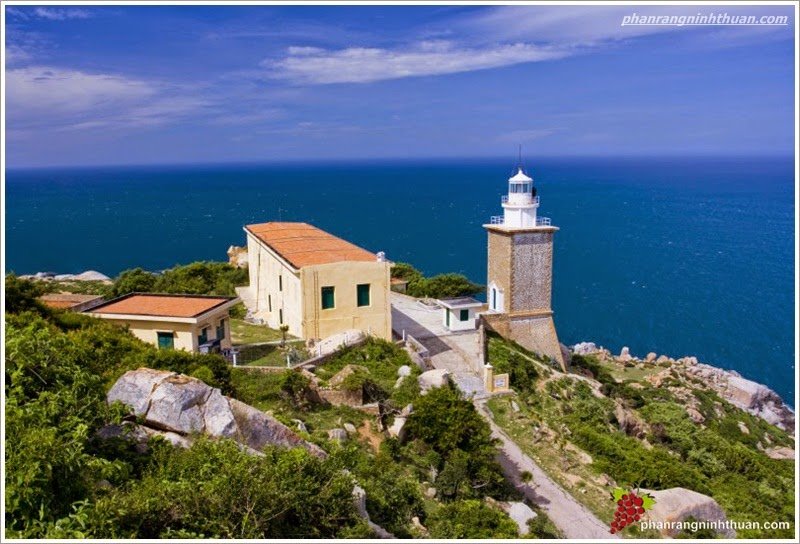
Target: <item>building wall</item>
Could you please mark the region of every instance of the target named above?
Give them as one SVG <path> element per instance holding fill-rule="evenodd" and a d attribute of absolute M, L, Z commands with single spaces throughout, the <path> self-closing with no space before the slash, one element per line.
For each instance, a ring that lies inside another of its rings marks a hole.
<path fill-rule="evenodd" d="M 289 333 L 303 338 L 302 291 L 299 274 L 249 232 L 247 232 L 248 260 L 252 306 L 249 310 L 266 321 L 269 327 L 277 329 L 281 326 L 281 310 L 284 324 L 289 325 Z"/>
<path fill-rule="evenodd" d="M 174 332 L 174 348 L 189 351 L 197 351 L 197 337 L 199 330 L 196 325 L 187 323 L 177 323 L 161 321 L 148 321 L 108 319 L 115 323 L 128 328 L 133 335 L 142 340 L 153 345 L 158 346 L 157 332 Z"/>
<path fill-rule="evenodd" d="M 551 303 L 553 251 L 553 235 L 558 229 L 554 227 L 541 227 L 507 232 L 499 228 L 488 228 L 488 285 L 495 284 L 504 290 L 504 311 L 500 314 L 484 313 L 485 323 L 503 337 L 514 341 L 532 351 L 551 357 L 565 366 L 552 316 Z"/>
<path fill-rule="evenodd" d="M 231 348 L 230 320 L 228 310 L 220 314 L 210 316 L 202 322 L 195 324 L 178 322 L 116 319 L 105 316 L 97 316 L 127 328 L 137 338 L 158 347 L 158 332 L 173 332 L 174 348 L 189 351 L 198 351 L 198 338 L 203 328 L 208 327 L 208 340 L 217 339 L 216 329 L 223 319 L 225 323 L 225 336 L 220 342 L 220 348 L 225 349 Z"/>
<path fill-rule="evenodd" d="M 391 340 L 391 312 L 389 296 L 390 286 L 390 263 L 374 261 L 376 262 L 342 262 L 304 267 L 300 273 L 300 279 L 303 289 L 303 320 L 301 337 L 308 339 L 321 339 L 348 329 L 358 329 L 387 340 Z M 333 286 L 335 290 L 335 308 L 322 310 L 321 289 L 326 286 Z M 370 284 L 370 306 L 357 307 L 357 284 Z"/>
<path fill-rule="evenodd" d="M 451 331 L 458 331 L 473 330 L 476 328 L 475 309 L 471 308 L 467 309 L 469 316 L 466 321 L 460 321 L 460 309 L 455 309 L 443 308 L 442 315 L 442 324 Z M 450 314 L 449 326 L 447 320 L 447 314 Z"/>
<path fill-rule="evenodd" d="M 488 267 L 487 280 L 487 286 L 496 285 L 498 289 L 503 291 L 505 308 L 508 307 L 511 290 L 511 268 L 512 250 L 511 237 L 507 234 L 492 230 L 488 230 L 488 257 L 487 261 Z M 487 300 L 491 306 L 491 292 L 487 292 Z"/>
<path fill-rule="evenodd" d="M 551 306 L 552 272 L 553 238 L 553 230 L 539 232 L 522 232 L 511 236 L 512 255 L 511 286 L 511 297 L 506 299 L 507 305 L 507 311 L 513 312 L 539 310 L 549 310 Z"/>

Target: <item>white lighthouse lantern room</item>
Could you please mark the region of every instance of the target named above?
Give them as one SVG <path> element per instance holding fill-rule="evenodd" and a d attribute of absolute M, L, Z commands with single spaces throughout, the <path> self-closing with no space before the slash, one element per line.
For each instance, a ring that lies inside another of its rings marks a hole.
<path fill-rule="evenodd" d="M 539 198 L 536 194 L 536 190 L 533 184 L 533 179 L 524 172 L 522 167 L 518 167 L 517 173 L 508 180 L 508 194 L 502 197 L 503 216 L 494 217 L 491 223 L 500 224 L 507 228 L 529 228 L 537 226 L 537 212 L 539 205 Z"/>

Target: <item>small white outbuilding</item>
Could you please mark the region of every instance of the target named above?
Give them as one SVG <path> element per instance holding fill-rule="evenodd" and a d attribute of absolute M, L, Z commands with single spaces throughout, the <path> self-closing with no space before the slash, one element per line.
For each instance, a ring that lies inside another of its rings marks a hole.
<path fill-rule="evenodd" d="M 437 302 L 443 310 L 443 324 L 449 331 L 455 331 L 474 330 L 476 326 L 476 314 L 479 308 L 485 304 L 471 297 L 456 297 L 458 298 L 439 299 Z"/>

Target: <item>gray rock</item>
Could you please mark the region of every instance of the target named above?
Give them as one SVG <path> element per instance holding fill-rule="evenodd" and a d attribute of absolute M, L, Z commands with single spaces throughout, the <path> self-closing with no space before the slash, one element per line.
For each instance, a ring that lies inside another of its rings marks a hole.
<path fill-rule="evenodd" d="M 335 428 L 328 431 L 328 438 L 333 441 L 340 443 L 347 440 L 348 436 L 347 432 L 343 429 L 339 428 Z"/>
<path fill-rule="evenodd" d="M 418 382 L 421 394 L 425 394 L 430 389 L 446 385 L 449 381 L 450 372 L 445 369 L 435 369 L 421 373 L 418 378 Z"/>
<path fill-rule="evenodd" d="M 659 364 L 667 363 L 672 361 L 669 357 L 665 355 L 661 355 L 656 359 L 656 363 Z"/>
<path fill-rule="evenodd" d="M 176 445 L 187 447 L 191 444 L 190 436 L 196 433 L 203 433 L 215 438 L 229 438 L 237 442 L 248 452 L 257 453 L 269 445 L 284 447 L 303 447 L 315 456 L 323 457 L 327 455 L 321 448 L 302 439 L 287 427 L 270 416 L 240 401 L 223 396 L 220 391 L 195 378 L 170 372 L 143 368 L 125 374 L 116 382 L 107 395 L 108 402 L 120 401 L 132 408 L 137 416 L 143 417 L 145 424 L 142 428 L 151 435 L 158 434 Z"/>
<path fill-rule="evenodd" d="M 75 275 L 73 279 L 79 281 L 109 281 L 112 279 L 107 276 L 99 272 L 93 270 L 89 270 L 76 275 Z"/>
<path fill-rule="evenodd" d="M 745 423 L 741 421 L 738 421 L 738 427 L 741 432 L 746 435 L 749 435 L 750 433 L 749 429 Z"/>
<path fill-rule="evenodd" d="M 296 425 L 296 427 L 298 431 L 304 432 L 308 433 L 307 428 L 303 421 L 302 421 L 298 419 L 294 419 L 292 420 Z"/>
<path fill-rule="evenodd" d="M 423 537 L 428 537 L 429 533 L 428 529 L 422 524 L 418 516 L 414 516 L 411 520 L 413 526 L 416 530 L 420 532 Z"/>
<path fill-rule="evenodd" d="M 620 355 L 616 358 L 620 361 L 625 362 L 631 361 L 632 357 L 627 346 L 626 346 L 621 349 Z"/>
<path fill-rule="evenodd" d="M 400 413 L 401 417 L 409 417 L 413 412 L 413 404 L 408 404 L 402 409 Z"/>
<path fill-rule="evenodd" d="M 407 418 L 399 415 L 397 417 L 396 415 L 392 424 L 387 430 L 388 434 L 392 437 L 396 438 L 401 441 L 404 440 L 406 432 L 405 427 L 406 421 L 407 423 Z"/>
<path fill-rule="evenodd" d="M 700 521 L 724 522 L 727 518 L 723 510 L 713 498 L 694 491 L 683 488 L 672 488 L 660 491 L 644 491 L 650 493 L 655 498 L 655 505 L 648 513 L 648 517 L 658 524 L 666 524 L 665 528 L 660 531 L 662 536 L 671 537 L 680 531 L 676 528 L 670 526 L 677 522 L 682 521 L 690 517 Z M 736 538 L 734 529 L 726 528 L 724 523 L 719 523 L 719 534 L 726 538 Z"/>
<path fill-rule="evenodd" d="M 528 534 L 530 529 L 528 525 L 528 521 L 536 518 L 538 514 L 529 507 L 529 506 L 522 502 L 510 502 L 505 504 L 501 503 L 501 507 L 512 520 L 517 524 L 519 535 L 523 536 Z"/>
<path fill-rule="evenodd" d="M 520 412 L 520 408 L 516 401 L 512 400 L 511 403 L 511 407 L 513 411 L 513 412 L 517 413 Z"/>
<path fill-rule="evenodd" d="M 429 487 L 425 489 L 424 493 L 427 498 L 431 499 L 435 498 L 437 494 L 437 490 L 433 487 Z"/>
<path fill-rule="evenodd" d="M 624 407 L 621 403 L 617 403 L 615 407 L 614 414 L 619 426 L 620 431 L 624 432 L 630 436 L 641 438 L 645 435 L 646 424 L 631 411 Z"/>
<path fill-rule="evenodd" d="M 356 428 L 353 424 L 349 423 L 344 423 L 343 427 L 344 427 L 345 431 L 350 435 L 356 434 L 357 433 L 357 429 Z"/>
<path fill-rule="evenodd" d="M 653 352 L 649 352 L 646 356 L 645 361 L 649 363 L 655 362 L 657 358 L 657 354 Z"/>
<path fill-rule="evenodd" d="M 200 380 L 183 375 L 174 375 L 162 380 L 150 396 L 150 406 L 145 418 L 145 423 L 151 427 L 183 434 L 200 433 L 205 431 L 204 411 L 203 406 L 210 395 L 212 390 L 209 386 Z"/>
<path fill-rule="evenodd" d="M 399 377 L 404 378 L 402 377 L 407 377 L 411 375 L 411 367 L 407 365 L 402 365 L 397 369 L 397 373 Z"/>
<path fill-rule="evenodd" d="M 587 355 L 592 354 L 598 351 L 597 346 L 592 342 L 581 342 L 572 346 L 573 353 L 580 355 Z"/>
<path fill-rule="evenodd" d="M 305 441 L 287 427 L 272 417 L 238 400 L 229 398 L 228 401 L 237 424 L 238 431 L 237 440 L 255 450 L 260 451 L 266 446 L 273 445 L 290 448 L 297 447 L 303 447 L 315 456 L 323 458 L 328 455 L 323 450 L 314 444 Z"/>
<path fill-rule="evenodd" d="M 169 377 L 177 374 L 173 372 L 142 368 L 126 373 L 113 385 L 107 395 L 108 404 L 118 401 L 131 407 L 135 416 L 141 416 L 148 412 L 150 401 L 150 396 L 160 382 Z"/>
<path fill-rule="evenodd" d="M 795 460 L 795 450 L 791 448 L 787 447 L 775 447 L 773 448 L 768 448 L 765 452 L 770 458 L 777 459 L 786 459 Z"/>

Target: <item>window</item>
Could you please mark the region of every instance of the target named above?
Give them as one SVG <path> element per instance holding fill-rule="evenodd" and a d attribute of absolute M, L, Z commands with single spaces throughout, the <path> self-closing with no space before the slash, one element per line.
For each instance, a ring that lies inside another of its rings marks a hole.
<path fill-rule="evenodd" d="M 282 324 L 283 324 L 283 313 L 282 309 L 279 309 L 279 323 Z"/>
<path fill-rule="evenodd" d="M 279 291 L 282 291 L 282 275 L 279 275 Z"/>
<path fill-rule="evenodd" d="M 271 295 L 268 295 L 268 309 L 270 313 L 272 310 Z"/>
<path fill-rule="evenodd" d="M 333 309 L 335 306 L 335 288 L 332 286 L 321 287 L 321 305 L 322 309 Z"/>
<path fill-rule="evenodd" d="M 357 284 L 357 306 L 359 307 L 370 306 L 370 284 Z"/>
<path fill-rule="evenodd" d="M 158 344 L 158 349 L 174 349 L 174 332 L 157 332 Z"/>
<path fill-rule="evenodd" d="M 450 328 L 450 317 L 451 311 L 450 309 L 446 309 L 445 314 L 446 327 Z"/>
<path fill-rule="evenodd" d="M 492 309 L 496 310 L 497 308 L 497 290 L 496 288 L 492 288 Z"/>
<path fill-rule="evenodd" d="M 208 339 L 208 328 L 204 327 L 198 336 L 198 344 L 202 345 L 203 344 L 207 343 Z"/>
<path fill-rule="evenodd" d="M 461 312 L 459 317 L 462 322 L 470 320 L 469 319 L 469 310 L 467 309 L 463 309 L 459 311 Z"/>
<path fill-rule="evenodd" d="M 216 336 L 217 340 L 221 340 L 225 338 L 225 320 L 221 319 L 217 328 L 216 329 Z"/>

